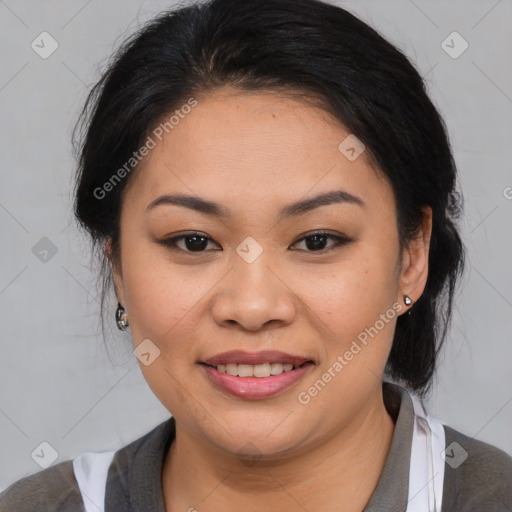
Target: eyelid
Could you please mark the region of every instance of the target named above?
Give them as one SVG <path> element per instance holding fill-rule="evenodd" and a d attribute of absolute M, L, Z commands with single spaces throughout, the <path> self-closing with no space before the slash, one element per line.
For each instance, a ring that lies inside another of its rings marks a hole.
<path fill-rule="evenodd" d="M 352 242 L 353 240 L 345 235 L 331 232 L 324 230 L 313 230 L 302 235 L 292 243 L 290 247 L 296 244 L 314 236 L 323 236 L 335 242 L 330 248 L 314 251 L 305 251 L 305 252 L 314 254 L 315 253 L 323 254 L 337 248 Z M 187 237 L 196 236 L 204 237 L 209 242 L 219 245 L 214 239 L 205 233 L 197 231 L 192 231 L 173 236 L 159 241 L 157 242 L 168 248 L 190 254 L 203 254 L 208 251 L 190 251 L 181 249 L 175 245 L 177 242 Z"/>
<path fill-rule="evenodd" d="M 214 239 L 205 233 L 197 231 L 193 231 L 191 232 L 187 232 L 160 240 L 156 240 L 157 243 L 163 245 L 167 248 L 180 251 L 184 253 L 191 254 L 203 254 L 207 251 L 189 251 L 181 249 L 175 245 L 176 243 L 181 240 L 188 237 L 197 236 L 202 237 L 207 239 L 207 243 L 211 242 L 217 245 L 219 245 Z"/>
<path fill-rule="evenodd" d="M 325 237 L 334 241 L 335 243 L 330 247 L 317 251 L 305 251 L 305 252 L 314 254 L 315 253 L 324 254 L 332 250 L 347 244 L 353 241 L 352 239 L 342 234 L 334 233 L 324 230 L 313 230 L 315 231 L 308 232 L 298 238 L 291 246 L 303 241 L 316 235 Z"/>

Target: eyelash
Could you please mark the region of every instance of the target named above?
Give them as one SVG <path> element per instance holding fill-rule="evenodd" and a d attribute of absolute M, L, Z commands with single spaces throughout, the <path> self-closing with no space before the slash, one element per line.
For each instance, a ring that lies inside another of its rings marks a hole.
<path fill-rule="evenodd" d="M 334 244 L 327 248 L 316 251 L 305 251 L 311 253 L 319 253 L 324 254 L 342 246 L 346 245 L 352 241 L 352 240 L 346 237 L 336 235 L 323 231 L 316 231 L 302 237 L 293 244 L 293 245 L 313 237 L 318 236 L 324 237 L 335 242 Z M 189 237 L 197 236 L 205 238 L 209 241 L 213 240 L 203 233 L 197 232 L 192 232 L 173 237 L 160 241 L 159 243 L 172 250 L 178 250 L 190 254 L 199 254 L 207 252 L 205 251 L 191 251 L 179 248 L 176 244 L 179 241 Z"/>

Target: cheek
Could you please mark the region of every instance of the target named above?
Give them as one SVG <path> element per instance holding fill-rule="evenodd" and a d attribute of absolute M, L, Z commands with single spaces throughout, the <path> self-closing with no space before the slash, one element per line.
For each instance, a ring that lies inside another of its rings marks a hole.
<path fill-rule="evenodd" d="M 209 277 L 184 266 L 173 265 L 162 256 L 160 251 L 139 246 L 132 248 L 123 261 L 123 277 L 126 301 L 129 306 L 130 332 L 134 348 L 148 338 L 159 350 L 158 356 L 148 366 L 139 361 L 139 366 L 146 381 L 159 401 L 173 414 L 177 413 L 181 416 L 200 416 L 201 410 L 195 410 L 196 402 L 190 399 L 190 379 L 194 378 L 191 362 L 195 360 L 195 354 L 198 319 L 196 313 L 201 309 L 201 299 L 205 297 L 214 284 L 213 275 Z M 183 411 L 183 403 L 188 405 Z"/>
<path fill-rule="evenodd" d="M 361 346 L 368 348 L 363 357 L 358 357 L 361 361 L 368 357 L 382 359 L 388 351 L 393 334 L 396 311 L 393 307 L 396 299 L 396 288 L 397 284 L 394 272 L 396 262 L 392 256 L 386 257 L 383 250 L 379 253 L 368 249 L 365 254 L 361 251 L 345 261 L 337 264 L 335 270 L 308 273 L 308 279 L 297 283 L 295 289 L 301 296 L 312 314 L 308 315 L 316 330 L 321 333 L 328 360 L 335 360 L 338 354 L 342 354 L 349 349 L 354 340 L 359 340 Z M 363 344 L 374 339 L 381 339 L 375 348 L 370 348 L 370 343 Z"/>
<path fill-rule="evenodd" d="M 123 277 L 126 301 L 130 308 L 129 312 L 132 337 L 154 339 L 162 342 L 168 339 L 175 339 L 178 333 L 188 332 L 195 326 L 194 308 L 200 308 L 201 302 L 215 282 L 212 272 L 206 273 L 206 266 L 200 268 L 173 264 L 161 250 L 141 243 L 138 247 L 129 248 L 123 261 Z"/>

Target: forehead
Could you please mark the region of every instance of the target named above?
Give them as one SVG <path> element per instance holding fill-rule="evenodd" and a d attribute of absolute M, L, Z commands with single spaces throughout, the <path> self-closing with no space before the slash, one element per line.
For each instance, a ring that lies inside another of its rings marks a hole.
<path fill-rule="evenodd" d="M 223 202 L 228 195 L 231 204 L 247 209 L 254 203 L 290 203 L 300 197 L 317 194 L 323 191 L 341 189 L 358 196 L 368 195 L 385 200 L 390 191 L 387 184 L 369 163 L 364 151 L 356 160 L 349 160 L 338 146 L 352 134 L 340 123 L 325 111 L 306 102 L 271 92 L 239 93 L 225 88 L 197 98 L 197 104 L 185 114 L 173 118 L 174 123 L 159 131 L 159 137 L 150 134 L 156 145 L 142 161 L 132 182 L 137 184 L 137 197 L 148 201 L 161 194 L 176 192 L 186 193 Z M 163 118 L 163 123 L 170 118 L 171 114 Z"/>

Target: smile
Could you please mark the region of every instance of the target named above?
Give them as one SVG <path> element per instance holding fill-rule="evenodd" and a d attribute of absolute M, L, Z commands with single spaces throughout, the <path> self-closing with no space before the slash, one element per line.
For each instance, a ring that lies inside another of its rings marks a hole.
<path fill-rule="evenodd" d="M 220 372 L 234 376 L 245 377 L 256 377 L 260 378 L 278 375 L 296 369 L 303 365 L 295 365 L 291 363 L 281 364 L 283 363 L 266 363 L 254 365 L 238 363 L 240 364 L 220 364 L 214 367 Z"/>
<path fill-rule="evenodd" d="M 239 398 L 250 399 L 262 399 L 274 396 L 288 389 L 300 380 L 314 363 L 308 361 L 300 365 L 295 365 L 291 363 L 265 363 L 254 365 L 232 363 L 228 364 L 210 365 L 204 363 L 200 364 L 212 384 L 226 392 Z"/>

